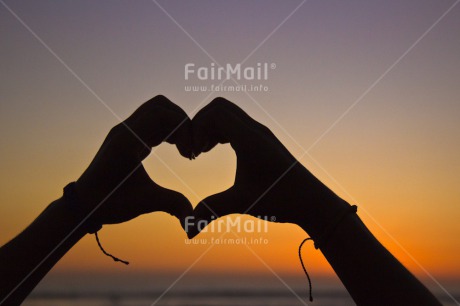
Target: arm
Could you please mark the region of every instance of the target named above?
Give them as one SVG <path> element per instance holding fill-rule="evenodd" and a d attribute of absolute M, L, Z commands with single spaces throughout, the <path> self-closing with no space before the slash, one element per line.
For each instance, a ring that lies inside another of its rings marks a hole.
<path fill-rule="evenodd" d="M 221 98 L 217 98 L 198 113 L 192 122 L 194 133 L 194 152 L 196 156 L 209 150 L 218 143 L 230 143 L 237 156 L 237 169 L 234 186 L 224 192 L 207 197 L 195 208 L 194 215 L 199 220 L 204 220 L 209 223 L 214 219 L 232 213 L 249 214 L 253 216 L 276 216 L 277 222 L 287 222 L 299 225 L 317 242 L 327 230 L 331 223 L 346 210 L 349 204 L 342 200 L 316 178 L 293 157 L 270 130 L 250 117 L 234 104 Z M 440 305 L 434 296 L 405 268 L 379 243 L 355 214 L 347 214 L 322 245 L 321 250 L 357 304 L 366 305 Z M 188 230 L 189 238 L 199 233 L 198 227 Z"/>
<path fill-rule="evenodd" d="M 19 235 L 0 249 L 0 269 L 2 277 L 0 279 L 0 305 L 19 305 L 38 283 L 69 249 L 73 247 L 86 233 L 83 227 L 78 227 L 80 221 L 74 216 L 66 206 L 68 205 L 62 197 L 52 203 L 42 212 L 38 218 Z"/>
<path fill-rule="evenodd" d="M 327 239 L 320 249 L 354 300 L 359 305 L 441 305 L 430 291 L 406 269 L 374 236 L 356 214 L 347 214 Z M 323 205 L 342 205 L 337 203 L 324 201 Z M 302 228 L 309 228 L 308 223 L 303 223 Z"/>
<path fill-rule="evenodd" d="M 88 232 L 88 224 L 113 224 L 125 222 L 142 214 L 158 211 L 163 211 L 175 216 L 183 223 L 186 216 L 192 214 L 192 206 L 184 196 L 176 192 L 163 188 L 152 181 L 144 169 L 141 162 L 150 152 L 150 148 L 158 145 L 163 141 L 175 144 L 183 156 L 190 157 L 191 153 L 190 139 L 191 122 L 185 112 L 164 97 L 157 96 L 144 104 L 122 123 L 112 129 L 88 168 L 75 184 L 75 193 L 79 200 L 75 203 L 70 203 L 66 197 L 58 199 L 49 205 L 31 225 L 15 238 L 0 249 L 0 305 L 20 304 L 44 276 L 60 259 L 74 245 Z M 77 203 L 77 211 L 70 206 Z"/>

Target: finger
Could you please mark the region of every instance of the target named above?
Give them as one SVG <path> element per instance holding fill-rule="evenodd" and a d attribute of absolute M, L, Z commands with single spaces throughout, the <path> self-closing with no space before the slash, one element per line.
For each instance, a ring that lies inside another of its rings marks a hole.
<path fill-rule="evenodd" d="M 206 152 L 213 148 L 217 143 L 229 143 L 234 147 L 240 146 L 248 137 L 247 133 L 251 131 L 251 126 L 255 121 L 249 117 L 246 113 L 233 103 L 223 98 L 216 98 L 196 114 L 192 121 L 193 129 L 193 152 L 197 157 L 201 152 Z"/>
<path fill-rule="evenodd" d="M 134 121 L 138 121 L 138 119 L 144 117 L 144 115 L 155 112 L 158 107 L 161 107 L 166 110 L 177 113 L 182 114 L 186 114 L 182 109 L 167 98 L 162 95 L 157 95 L 144 103 L 136 109 L 134 113 L 125 120 L 127 122 Z"/>
<path fill-rule="evenodd" d="M 234 188 L 231 188 L 226 191 L 208 197 L 199 203 L 195 208 L 193 214 L 193 218 L 186 219 L 185 230 L 189 238 L 191 239 L 201 232 L 207 225 L 218 218 L 234 213 L 241 213 L 238 203 L 236 200 Z"/>
<path fill-rule="evenodd" d="M 191 148 L 191 136 L 192 128 L 190 119 L 183 109 L 178 106 L 165 97 L 161 95 L 155 97 L 153 102 L 156 107 L 162 108 L 165 112 L 169 112 L 170 120 L 166 120 L 166 126 L 167 134 L 163 140 L 167 142 L 173 144 L 178 144 L 182 147 L 187 144 L 190 144 L 190 150 Z"/>
<path fill-rule="evenodd" d="M 244 121 L 247 125 L 253 125 L 259 123 L 251 117 L 239 107 L 237 105 L 226 99 L 221 97 L 216 97 L 218 98 L 213 99 L 209 104 L 204 107 L 196 114 L 195 119 L 209 112 L 214 112 L 225 111 L 234 114 L 238 116 L 240 120 Z"/>
<path fill-rule="evenodd" d="M 145 147 L 150 148 L 156 146 L 165 141 L 176 145 L 181 155 L 185 157 L 190 158 L 192 154 L 192 126 L 191 121 L 187 114 L 178 106 L 163 96 L 156 96 L 143 104 L 128 118 L 123 122 L 131 131 L 134 137 Z"/>
<path fill-rule="evenodd" d="M 192 124 L 191 119 L 187 117 L 180 121 L 176 127 L 173 130 L 170 137 L 167 137 L 166 141 L 171 144 L 175 144 L 180 154 L 184 157 L 191 159 L 193 155 L 192 134 Z"/>
<path fill-rule="evenodd" d="M 187 198 L 180 193 L 157 185 L 156 187 L 151 190 L 150 195 L 147 200 L 143 202 L 143 213 L 148 213 L 156 211 L 160 211 L 165 212 L 171 215 L 176 217 L 180 222 L 183 228 L 187 217 L 193 215 L 193 208 L 191 204 Z"/>

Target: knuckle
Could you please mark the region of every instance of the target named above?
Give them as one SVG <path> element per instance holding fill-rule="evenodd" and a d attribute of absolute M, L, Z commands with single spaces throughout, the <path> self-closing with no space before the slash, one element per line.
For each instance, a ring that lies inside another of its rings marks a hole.
<path fill-rule="evenodd" d="M 222 97 L 216 97 L 218 98 L 214 98 L 210 103 L 212 107 L 216 107 L 218 109 L 228 109 L 233 103 L 226 99 Z"/>
<path fill-rule="evenodd" d="M 154 97 L 150 100 L 152 100 L 158 103 L 171 103 L 171 102 L 166 96 L 162 95 L 158 95 Z"/>
<path fill-rule="evenodd" d="M 149 100 L 144 104 L 146 109 L 150 109 L 148 110 L 164 105 L 162 106 L 168 105 L 173 103 L 167 98 L 163 95 L 157 95 Z"/>
<path fill-rule="evenodd" d="M 108 134 L 109 137 L 112 138 L 117 138 L 124 134 L 126 131 L 126 127 L 124 123 L 120 123 L 111 128 Z"/>
<path fill-rule="evenodd" d="M 113 148 L 120 149 L 124 147 L 126 143 L 131 142 L 132 142 L 132 138 L 128 128 L 127 129 L 126 123 L 122 122 L 112 127 L 107 136 L 106 139 L 105 143 Z"/>

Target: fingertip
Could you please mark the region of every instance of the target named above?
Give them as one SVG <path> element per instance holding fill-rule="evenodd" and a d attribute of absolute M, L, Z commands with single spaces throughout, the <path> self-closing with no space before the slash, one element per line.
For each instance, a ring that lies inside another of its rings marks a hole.
<path fill-rule="evenodd" d="M 188 230 L 184 228 L 185 233 L 186 232 L 188 239 L 192 239 L 198 235 L 199 233 L 199 232 L 196 228 L 192 228 Z"/>
<path fill-rule="evenodd" d="M 176 147 L 180 154 L 182 156 L 190 160 L 192 160 L 194 156 L 193 150 L 191 146 L 192 145 L 183 145 L 178 143 L 177 145 L 176 143 Z"/>
<path fill-rule="evenodd" d="M 192 133 L 191 137 L 193 157 L 195 158 L 199 156 L 202 152 L 202 149 L 204 145 L 205 139 L 206 138 L 203 129 L 196 123 L 197 122 L 192 120 Z"/>
<path fill-rule="evenodd" d="M 186 223 L 183 227 L 185 232 L 186 232 L 189 239 L 192 239 L 204 230 L 209 224 L 209 223 L 213 221 L 212 219 L 210 220 L 203 219 L 199 218 L 194 218 L 192 223 Z"/>

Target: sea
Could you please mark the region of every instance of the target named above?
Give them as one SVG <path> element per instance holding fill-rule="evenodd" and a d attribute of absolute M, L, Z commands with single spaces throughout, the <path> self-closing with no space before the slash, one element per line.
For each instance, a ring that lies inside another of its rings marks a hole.
<path fill-rule="evenodd" d="M 81 275 L 76 273 L 72 275 L 53 275 L 45 278 L 25 301 L 22 305 L 33 306 L 90 306 L 94 305 L 119 306 L 126 305 L 167 306 L 205 306 L 209 305 L 226 306 L 250 305 L 254 306 L 287 305 L 285 306 L 304 305 L 321 306 L 356 305 L 338 279 L 330 278 L 312 279 L 312 288 L 313 302 L 309 301 L 308 280 L 304 277 L 296 277 L 273 275 L 183 275 L 179 274 L 157 275 L 140 274 L 136 275 Z M 459 305 L 460 297 L 459 283 L 449 281 L 442 284 L 430 284 L 430 288 L 444 305 Z"/>

